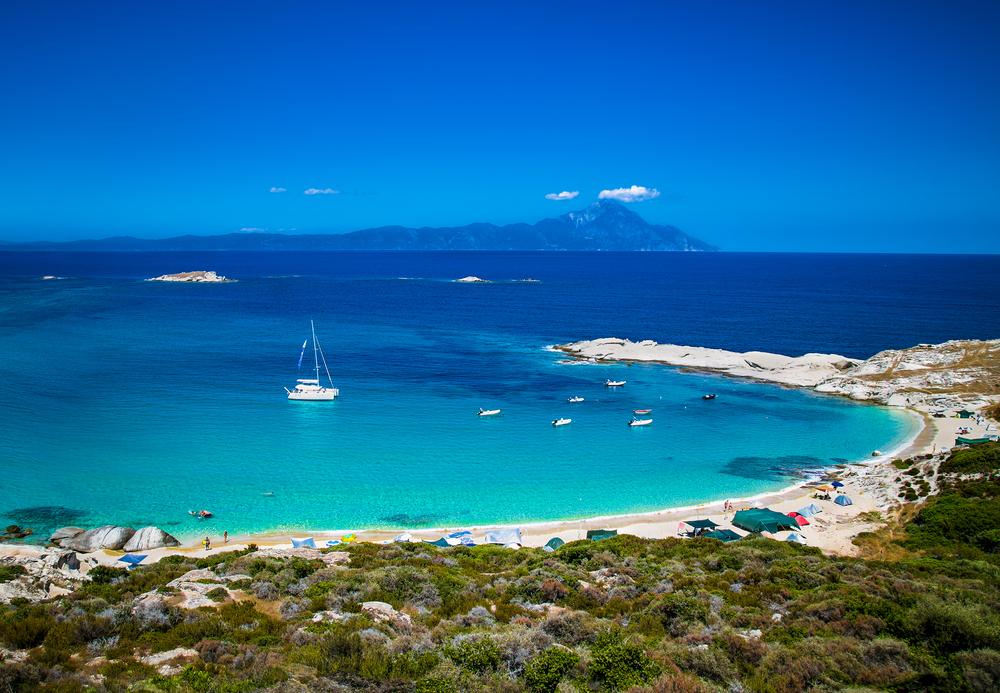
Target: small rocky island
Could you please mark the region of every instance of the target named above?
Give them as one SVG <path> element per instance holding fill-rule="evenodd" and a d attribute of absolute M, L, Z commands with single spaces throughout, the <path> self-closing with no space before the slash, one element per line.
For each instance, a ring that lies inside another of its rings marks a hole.
<path fill-rule="evenodd" d="M 476 276 L 471 275 L 460 278 L 454 280 L 455 282 L 460 283 L 489 283 L 489 280 L 484 279 Z"/>
<path fill-rule="evenodd" d="M 198 270 L 192 271 L 161 275 L 157 277 L 146 279 L 146 281 L 179 282 L 208 283 L 221 283 L 237 281 L 218 274 L 214 271 Z"/>

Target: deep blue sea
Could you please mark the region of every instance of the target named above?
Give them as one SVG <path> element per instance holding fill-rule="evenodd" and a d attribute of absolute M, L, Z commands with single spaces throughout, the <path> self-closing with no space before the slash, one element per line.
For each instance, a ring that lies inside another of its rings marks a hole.
<path fill-rule="evenodd" d="M 896 446 L 913 434 L 916 423 L 901 412 L 798 391 L 651 366 L 567 364 L 546 345 L 606 336 L 780 353 L 833 352 L 864 358 L 882 349 L 957 338 L 993 338 L 1000 335 L 1000 256 L 597 253 L 68 253 L 0 253 L 0 515 L 39 533 L 64 524 L 156 524 L 184 537 L 206 530 L 187 510 L 210 508 L 214 531 L 441 526 L 519 522 L 646 510 L 766 491 L 787 485 L 796 473 Z M 313 318 L 342 397 L 333 403 L 288 402 L 283 387 L 308 374 L 295 366 Z M 143 277 L 192 269 L 214 269 L 239 281 L 215 286 L 142 282 Z M 631 409 L 653 407 L 653 427 L 628 429 Z M 484 420 L 475 415 L 479 407 L 502 407 L 504 416 Z M 493 280 L 490 284 L 459 284 L 450 280 L 470 274 Z M 607 391 L 601 384 L 609 376 L 629 381 L 621 391 Z M 573 425 L 553 430 L 549 421 L 565 414 Z M 572 394 L 587 398 L 581 405 L 566 404 Z"/>

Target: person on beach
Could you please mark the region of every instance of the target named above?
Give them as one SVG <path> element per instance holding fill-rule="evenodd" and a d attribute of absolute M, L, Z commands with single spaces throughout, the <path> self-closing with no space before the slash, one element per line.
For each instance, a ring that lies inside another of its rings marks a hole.
<path fill-rule="evenodd" d="M 211 544 L 210 539 L 207 535 L 202 542 L 205 550 L 207 551 L 211 549 Z"/>
<path fill-rule="evenodd" d="M 229 539 L 228 535 L 228 531 L 226 530 L 224 533 L 223 537 L 224 543 L 228 543 Z"/>

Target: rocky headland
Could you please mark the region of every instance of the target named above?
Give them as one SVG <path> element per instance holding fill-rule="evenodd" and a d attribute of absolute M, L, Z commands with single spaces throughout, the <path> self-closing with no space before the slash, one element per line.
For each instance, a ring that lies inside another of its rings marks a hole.
<path fill-rule="evenodd" d="M 574 358 L 594 361 L 647 362 L 764 381 L 893 406 L 906 407 L 925 412 L 949 411 L 963 408 L 978 411 L 1000 400 L 1000 340 L 955 340 L 933 345 L 924 344 L 905 349 L 882 351 L 867 359 L 852 359 L 840 355 L 811 353 L 795 357 L 765 352 L 734 352 L 724 350 L 612 338 L 605 338 L 554 346 Z"/>

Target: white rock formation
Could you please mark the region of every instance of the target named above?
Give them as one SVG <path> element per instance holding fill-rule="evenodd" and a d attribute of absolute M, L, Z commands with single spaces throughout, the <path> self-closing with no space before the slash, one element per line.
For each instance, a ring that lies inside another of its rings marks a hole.
<path fill-rule="evenodd" d="M 476 276 L 470 275 L 454 280 L 454 281 L 458 283 L 488 283 L 488 280 Z"/>
<path fill-rule="evenodd" d="M 12 599 L 21 598 L 31 601 L 39 601 L 61 594 L 66 594 L 87 579 L 80 569 L 80 562 L 75 552 L 63 549 L 44 549 L 40 547 L 20 545 L 5 545 L 3 549 L 10 549 L 9 555 L 0 556 L 0 566 L 19 566 L 24 570 L 23 574 L 0 584 L 0 603 L 9 603 Z"/>
<path fill-rule="evenodd" d="M 176 538 L 157 527 L 151 526 L 147 526 L 135 531 L 131 538 L 125 544 L 123 548 L 126 552 L 146 551 L 157 548 L 180 546 L 180 542 Z"/>
<path fill-rule="evenodd" d="M 145 281 L 180 282 L 207 283 L 218 283 L 234 281 L 213 271 L 200 270 L 171 274 L 167 274 L 147 279 Z"/>
<path fill-rule="evenodd" d="M 372 618 L 376 623 L 387 622 L 395 626 L 408 627 L 412 625 L 412 621 L 409 615 L 398 611 L 388 603 L 377 601 L 368 601 L 361 604 L 361 611 Z"/>
<path fill-rule="evenodd" d="M 49 542 L 58 545 L 64 540 L 71 538 L 83 533 L 85 530 L 82 528 L 69 526 L 71 527 L 65 527 L 55 530 L 49 539 Z"/>
<path fill-rule="evenodd" d="M 82 552 L 87 553 L 102 549 L 121 550 L 135 533 L 133 528 L 107 525 L 86 531 L 60 541 L 60 546 Z"/>

